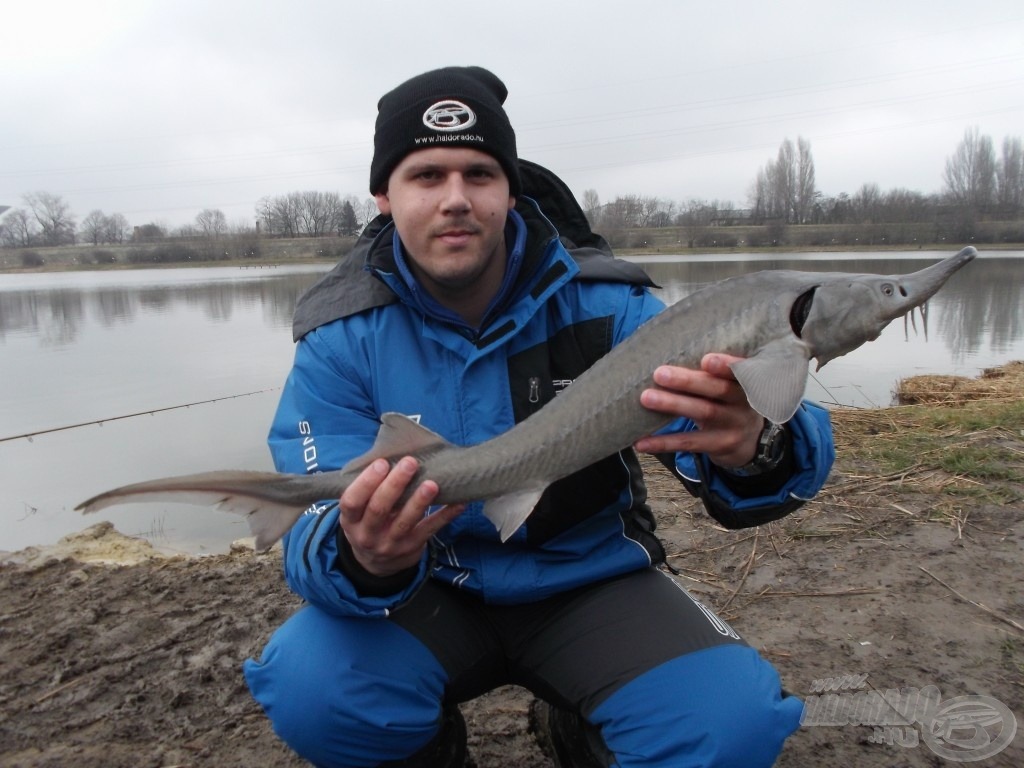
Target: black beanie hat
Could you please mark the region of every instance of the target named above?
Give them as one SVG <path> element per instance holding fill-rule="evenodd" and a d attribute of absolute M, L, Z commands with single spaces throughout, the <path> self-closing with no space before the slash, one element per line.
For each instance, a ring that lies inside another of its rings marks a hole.
<path fill-rule="evenodd" d="M 386 94 L 379 100 L 374 139 L 374 153 L 370 173 L 370 193 L 375 194 L 386 189 L 390 173 L 407 155 L 416 150 L 438 147 L 468 147 L 490 154 L 500 163 L 509 181 L 511 196 L 519 195 L 521 187 L 514 131 L 502 106 L 507 95 L 507 88 L 496 75 L 480 67 L 446 67 L 413 77 Z"/>

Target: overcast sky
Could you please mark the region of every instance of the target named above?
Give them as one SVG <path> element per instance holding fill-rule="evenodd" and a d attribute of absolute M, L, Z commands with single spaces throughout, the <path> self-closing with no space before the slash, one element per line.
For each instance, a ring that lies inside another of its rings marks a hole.
<path fill-rule="evenodd" d="M 1000 147 L 1005 136 L 1024 137 L 1024 4 L 1017 0 L 820 0 L 816 2 L 621 0 L 487 2 L 483 0 L 287 0 L 90 0 L 6 2 L 0 21 L 0 205 L 23 206 L 22 195 L 39 190 L 64 196 L 79 221 L 92 210 L 124 214 L 131 223 L 185 224 L 204 208 L 220 208 L 231 223 L 252 222 L 259 198 L 307 189 L 366 196 L 377 98 L 411 75 L 447 64 L 478 64 L 494 70 L 510 88 L 506 108 L 517 131 L 520 155 L 545 165 L 563 177 L 578 196 L 592 187 L 604 202 L 625 193 L 746 203 L 750 183 L 786 137 L 810 139 L 819 189 L 827 195 L 853 193 L 864 184 L 940 192 L 944 162 L 973 125 Z"/>

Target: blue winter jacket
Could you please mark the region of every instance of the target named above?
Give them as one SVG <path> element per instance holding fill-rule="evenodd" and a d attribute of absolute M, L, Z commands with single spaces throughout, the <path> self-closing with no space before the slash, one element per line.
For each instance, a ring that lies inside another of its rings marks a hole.
<path fill-rule="evenodd" d="M 571 255 L 534 202 L 523 196 L 510 216 L 506 234 L 511 263 L 518 267 L 477 333 L 446 314 L 406 276 L 393 224 L 382 217 L 368 229 L 356 250 L 307 295 L 297 310 L 295 359 L 270 434 L 269 443 L 278 471 L 294 473 L 335 470 L 371 448 L 383 412 L 406 413 L 454 444 L 474 445 L 502 433 L 538 409 L 612 347 L 664 307 L 645 287 L 646 276 L 632 265 L 597 253 Z M 440 579 L 492 602 L 526 602 L 664 560 L 636 454 L 626 449 L 551 486 L 525 524 L 504 544 L 477 502 L 438 534 L 411 582 L 392 595 L 361 594 L 339 566 L 338 500 L 328 499 L 301 517 L 284 539 L 286 577 L 292 589 L 307 601 L 333 613 L 381 617 L 410 597 L 426 577 Z M 784 484 L 768 495 L 742 495 L 702 457 L 682 454 L 669 461 L 691 493 L 700 495 L 711 513 L 731 528 L 757 524 L 785 515 L 819 490 L 832 464 L 833 448 L 828 416 L 821 408 L 805 402 L 791 422 L 793 471 Z M 692 424 L 680 419 L 673 429 L 693 429 Z M 312 305 L 314 320 L 301 319 Z"/>

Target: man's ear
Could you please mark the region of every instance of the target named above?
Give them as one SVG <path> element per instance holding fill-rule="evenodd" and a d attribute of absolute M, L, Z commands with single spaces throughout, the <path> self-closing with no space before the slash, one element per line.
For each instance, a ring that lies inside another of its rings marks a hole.
<path fill-rule="evenodd" d="M 515 206 L 517 201 L 515 197 L 510 195 L 509 200 L 508 209 L 510 210 L 514 209 Z"/>
<path fill-rule="evenodd" d="M 385 191 L 374 195 L 377 206 L 380 213 L 386 215 L 391 215 L 391 210 L 390 201 Z"/>

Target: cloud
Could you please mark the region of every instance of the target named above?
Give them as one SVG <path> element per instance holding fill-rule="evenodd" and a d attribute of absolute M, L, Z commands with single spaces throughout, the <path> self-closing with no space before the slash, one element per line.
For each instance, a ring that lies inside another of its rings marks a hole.
<path fill-rule="evenodd" d="M 584 6 L 523 0 L 514 6 L 453 0 L 442 5 L 401 0 L 346 5 L 325 0 L 154 4 L 109 0 L 84 5 L 68 1 L 22 4 L 7 14 L 0 36 L 0 105 L 0 203 L 19 205 L 22 194 L 41 189 L 66 196 L 79 217 L 93 209 L 125 213 L 132 222 L 187 223 L 203 208 L 221 208 L 231 220 L 252 218 L 259 198 L 306 188 L 365 196 L 376 102 L 381 94 L 412 74 L 447 64 L 480 64 L 494 70 L 510 87 L 507 105 L 524 156 L 552 167 L 578 192 L 596 188 L 604 200 L 627 192 L 679 199 L 698 197 L 743 203 L 751 180 L 786 137 L 811 140 L 820 186 L 825 193 L 854 192 L 864 182 L 938 192 L 942 165 L 970 124 L 1000 143 L 1005 135 L 1019 135 L 1024 105 L 1024 11 L 1008 0 L 971 5 L 919 0 L 897 3 L 744 3 L 703 7 L 664 0 L 637 0 L 627 5 L 597 0 Z"/>

